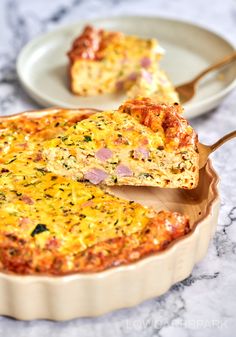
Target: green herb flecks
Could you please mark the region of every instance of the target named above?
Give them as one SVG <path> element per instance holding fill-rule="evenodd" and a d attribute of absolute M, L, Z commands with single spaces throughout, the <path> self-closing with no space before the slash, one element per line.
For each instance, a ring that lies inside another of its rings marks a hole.
<path fill-rule="evenodd" d="M 91 136 L 87 135 L 84 136 L 84 141 L 87 142 L 93 141 L 92 140 Z"/>
<path fill-rule="evenodd" d="M 44 175 L 48 172 L 47 171 L 45 168 L 35 168 L 35 170 L 39 172 L 43 175 Z"/>
<path fill-rule="evenodd" d="M 12 159 L 5 163 L 8 164 L 9 164 L 15 161 L 17 158 L 16 157 Z"/>
<path fill-rule="evenodd" d="M 46 225 L 44 224 L 37 224 L 33 231 L 32 230 L 31 236 L 34 237 L 36 235 L 46 231 L 49 231 Z"/>

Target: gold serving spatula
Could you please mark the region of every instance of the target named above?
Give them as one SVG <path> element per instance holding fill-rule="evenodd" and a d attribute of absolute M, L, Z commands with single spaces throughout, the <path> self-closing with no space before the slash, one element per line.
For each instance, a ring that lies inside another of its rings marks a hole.
<path fill-rule="evenodd" d="M 212 145 L 206 145 L 199 143 L 197 145 L 199 153 L 199 167 L 200 169 L 205 166 L 206 163 L 208 159 L 209 155 L 226 142 L 235 137 L 236 137 L 236 130 L 230 133 L 225 135 Z"/>
<path fill-rule="evenodd" d="M 216 70 L 236 60 L 236 51 L 233 53 L 225 57 L 216 63 L 210 66 L 201 72 L 192 80 L 191 81 L 178 86 L 174 89 L 176 90 L 178 94 L 180 99 L 180 103 L 185 103 L 190 100 L 194 96 L 196 91 L 196 87 L 200 79 L 210 72 L 214 70 Z"/>

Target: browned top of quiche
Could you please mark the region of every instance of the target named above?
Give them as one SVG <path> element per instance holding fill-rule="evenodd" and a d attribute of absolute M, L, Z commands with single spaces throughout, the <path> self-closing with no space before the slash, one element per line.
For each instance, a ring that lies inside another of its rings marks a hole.
<path fill-rule="evenodd" d="M 108 193 L 98 187 L 91 184 L 79 182 L 47 171 L 42 154 L 42 142 L 58 135 L 68 130 L 78 122 L 88 117 L 85 111 L 56 110 L 48 113 L 38 112 L 6 118 L 0 118 L 0 150 L 1 154 L 0 185 L 0 271 L 24 274 L 39 274 L 60 275 L 78 272 L 96 272 L 120 265 L 127 264 L 164 249 L 175 239 L 184 235 L 190 231 L 188 217 L 175 212 L 164 211 L 158 212 L 130 200 L 124 200 Z"/>

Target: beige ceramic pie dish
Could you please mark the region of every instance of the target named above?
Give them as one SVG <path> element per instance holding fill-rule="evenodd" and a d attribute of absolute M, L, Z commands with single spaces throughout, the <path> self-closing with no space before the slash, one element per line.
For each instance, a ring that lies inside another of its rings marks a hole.
<path fill-rule="evenodd" d="M 211 238 L 214 232 L 217 222 L 219 207 L 219 197 L 217 188 L 218 177 L 209 160 L 206 165 L 200 172 L 200 180 L 197 188 L 189 191 L 185 190 L 163 189 L 147 187 L 117 187 L 108 189 L 117 195 L 140 202 L 145 205 L 152 206 L 158 210 L 163 209 L 175 210 L 189 215 L 193 230 L 186 236 L 175 241 L 164 251 L 147 257 L 130 265 L 116 267 L 102 272 L 86 274 L 74 274 L 66 276 L 24 276 L 4 273 L 0 273 L 0 315 L 5 315 L 24 320 L 40 319 L 67 320 L 79 317 L 100 315 L 116 309 L 134 306 L 147 299 L 158 296 L 166 292 L 173 284 L 182 280 L 189 276 L 195 264 L 205 256 Z M 49 110 L 42 113 L 53 113 L 58 110 Z M 39 117 L 39 113 L 35 113 L 35 117 Z M 34 112 L 29 114 L 33 116 Z"/>

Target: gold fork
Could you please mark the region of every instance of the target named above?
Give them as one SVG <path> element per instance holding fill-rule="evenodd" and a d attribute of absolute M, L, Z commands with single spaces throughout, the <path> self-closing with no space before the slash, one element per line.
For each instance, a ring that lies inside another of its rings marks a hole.
<path fill-rule="evenodd" d="M 200 79 L 210 72 L 212 71 L 220 68 L 227 64 L 229 64 L 235 60 L 236 60 L 236 51 L 233 53 L 225 57 L 216 63 L 210 66 L 204 70 L 192 80 L 191 81 L 178 86 L 175 89 L 177 92 L 179 96 L 180 100 L 181 103 L 185 103 L 191 99 L 195 94 L 196 90 L 196 86 Z"/>
<path fill-rule="evenodd" d="M 236 130 L 229 133 L 227 134 L 221 138 L 216 142 L 212 145 L 206 145 L 199 143 L 198 142 L 199 160 L 199 167 L 200 169 L 205 166 L 206 163 L 208 159 L 209 155 L 221 146 L 226 142 L 235 137 L 236 137 Z"/>

